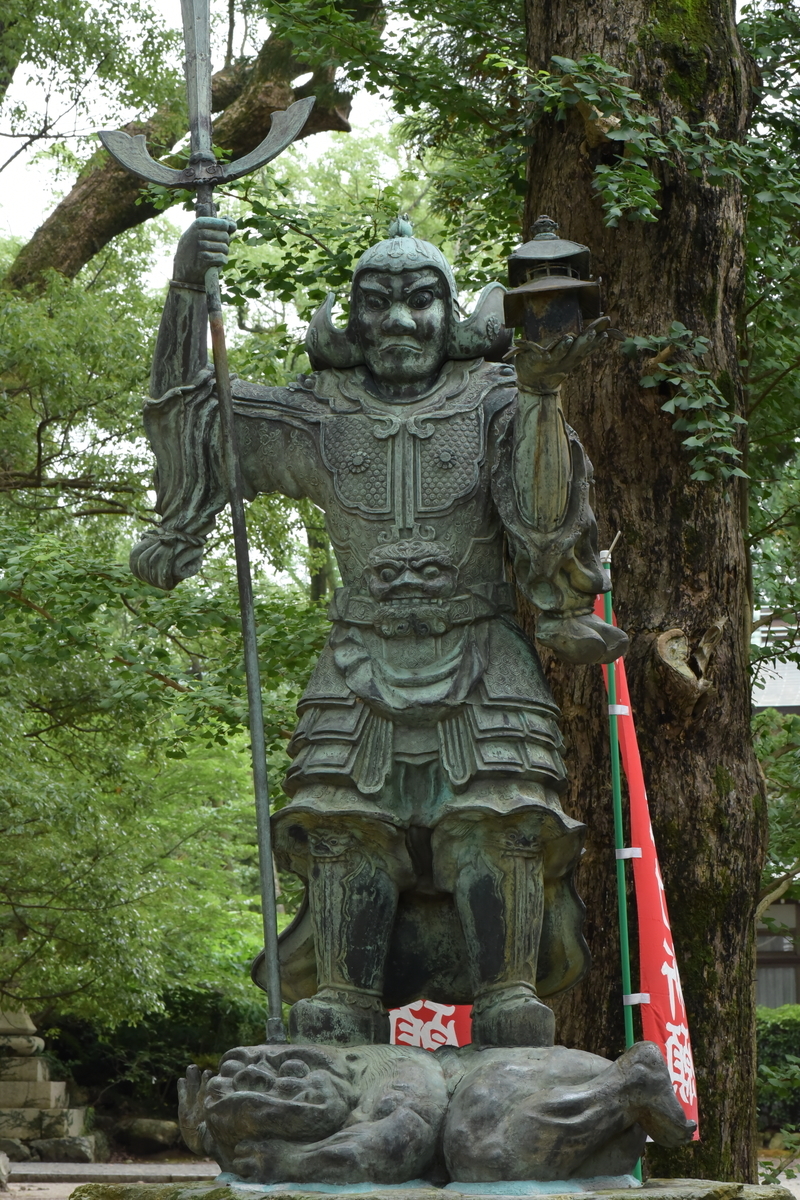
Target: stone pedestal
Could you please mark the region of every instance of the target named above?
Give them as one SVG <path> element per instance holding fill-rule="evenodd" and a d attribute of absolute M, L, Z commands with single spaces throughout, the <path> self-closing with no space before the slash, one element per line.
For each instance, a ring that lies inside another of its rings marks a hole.
<path fill-rule="evenodd" d="M 325 1196 L 352 1196 L 362 1200 L 443 1200 L 443 1196 L 458 1200 L 519 1200 L 523 1197 L 560 1196 L 580 1196 L 580 1200 L 676 1200 L 794 1200 L 791 1191 L 780 1185 L 757 1186 L 731 1182 L 687 1179 L 651 1179 L 642 1188 L 585 1190 L 580 1185 L 589 1181 L 571 1180 L 556 1184 L 531 1184 L 519 1181 L 507 1184 L 505 1191 L 502 1184 L 485 1185 L 486 1191 L 479 1191 L 477 1185 L 464 1185 L 464 1192 L 459 1192 L 457 1184 L 450 1184 L 446 1192 L 430 1186 L 385 1188 L 366 1185 L 319 1188 L 284 1185 L 261 1186 L 250 1184 L 221 1185 L 215 1182 L 192 1184 L 93 1183 L 80 1185 L 71 1195 L 70 1200 L 262 1200 L 324 1200 Z"/>
<path fill-rule="evenodd" d="M 36 1029 L 26 1011 L 0 1012 L 0 1140 L 13 1139 L 28 1144 L 44 1139 L 75 1138 L 83 1133 L 86 1108 L 70 1108 L 66 1083 L 50 1081 L 48 1062 L 38 1056 L 44 1048 L 44 1041 L 36 1035 Z"/>

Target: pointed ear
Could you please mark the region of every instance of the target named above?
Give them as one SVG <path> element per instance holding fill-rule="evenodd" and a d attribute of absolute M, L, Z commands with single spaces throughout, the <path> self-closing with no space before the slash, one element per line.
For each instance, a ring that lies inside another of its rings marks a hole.
<path fill-rule="evenodd" d="M 339 368 L 353 367 L 364 363 L 360 347 L 348 330 L 341 330 L 334 325 L 331 315 L 335 299 L 335 293 L 329 292 L 324 302 L 312 318 L 305 340 L 306 350 L 313 370 L 321 370 L 332 367 Z"/>
<path fill-rule="evenodd" d="M 493 283 L 486 286 L 480 294 L 475 309 L 468 319 L 456 323 L 452 329 L 448 351 L 450 357 L 456 359 L 483 357 L 490 361 L 500 361 L 510 346 L 513 338 L 513 330 L 503 325 L 503 299 L 506 289 L 500 283 Z"/>

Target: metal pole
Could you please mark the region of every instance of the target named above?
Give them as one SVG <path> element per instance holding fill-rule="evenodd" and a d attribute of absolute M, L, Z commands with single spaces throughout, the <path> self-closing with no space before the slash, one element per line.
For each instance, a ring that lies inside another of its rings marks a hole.
<path fill-rule="evenodd" d="M 269 794 L 260 674 L 249 551 L 234 414 L 217 267 L 206 271 L 205 281 L 224 456 L 232 521 L 242 628 L 248 701 L 250 738 L 257 824 L 263 927 L 267 978 L 268 1014 L 266 1025 L 267 1044 L 286 1043 L 288 1039 L 282 1016 L 282 1003 L 278 951 L 277 912 L 270 826 Z M 197 216 L 214 216 L 213 184 L 198 185 L 196 209 Z"/>
<path fill-rule="evenodd" d="M 615 850 L 619 851 L 625 848 L 618 725 L 615 664 L 610 662 L 607 666 L 607 698 L 608 702 L 612 792 Z M 621 970 L 624 999 L 632 994 L 625 859 L 616 856 L 616 874 L 620 943 Z M 635 1040 L 631 1005 L 625 1003 L 623 998 L 623 1012 L 626 1048 L 633 1046 Z M 604 616 L 607 623 L 613 624 L 613 611 L 612 590 L 604 594 Z M 602 560 L 610 575 L 611 561 L 611 551 L 601 554 Z M 637 1160 L 633 1174 L 638 1180 L 642 1179 L 641 1160 Z"/>
<path fill-rule="evenodd" d="M 615 663 L 607 664 L 610 751 L 615 850 L 623 850 L 625 845 L 622 804 L 621 773 L 618 728 L 618 716 L 614 710 L 617 704 Z M 625 859 L 616 858 L 616 868 L 620 939 L 621 967 L 624 997 L 632 993 L 625 865 Z M 626 1047 L 633 1046 L 634 1040 L 631 1005 L 624 1005 L 624 1016 Z M 612 592 L 604 594 L 604 613 L 606 622 L 611 624 L 613 620 Z M 610 556 L 606 566 L 610 568 Z"/>

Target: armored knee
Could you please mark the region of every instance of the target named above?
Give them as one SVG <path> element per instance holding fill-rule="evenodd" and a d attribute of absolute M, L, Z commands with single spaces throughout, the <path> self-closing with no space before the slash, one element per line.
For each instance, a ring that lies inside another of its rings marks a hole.
<path fill-rule="evenodd" d="M 338 864 L 349 872 L 370 868 L 385 875 L 398 891 L 413 884 L 414 873 L 406 845 L 404 832 L 388 822 L 358 814 L 328 814 L 311 811 L 294 811 L 293 807 L 282 812 L 274 823 L 276 860 L 281 868 L 289 870 L 308 882 L 323 863 Z"/>
<path fill-rule="evenodd" d="M 502 814 L 482 812 L 469 812 L 448 817 L 438 825 L 434 832 L 432 841 L 434 880 L 438 890 L 455 893 L 458 881 L 465 872 L 472 874 L 480 864 L 492 873 L 511 870 L 515 862 L 520 863 L 527 861 L 535 872 L 541 869 L 544 840 L 542 834 L 543 818 L 539 812 L 524 811 L 518 814 Z"/>

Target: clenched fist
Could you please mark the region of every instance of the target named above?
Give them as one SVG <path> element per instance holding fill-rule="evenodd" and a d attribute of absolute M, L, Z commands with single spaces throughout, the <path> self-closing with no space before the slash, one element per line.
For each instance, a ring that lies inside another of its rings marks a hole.
<path fill-rule="evenodd" d="M 207 270 L 212 267 L 223 268 L 227 262 L 230 238 L 236 227 L 235 223 L 226 218 L 214 217 L 201 217 L 194 221 L 180 239 L 174 261 L 173 277 L 177 282 L 199 285 L 203 284 Z"/>

